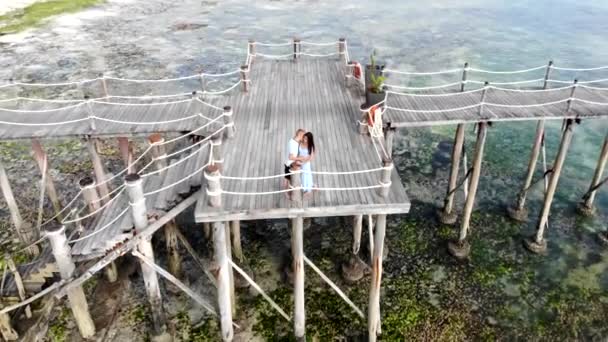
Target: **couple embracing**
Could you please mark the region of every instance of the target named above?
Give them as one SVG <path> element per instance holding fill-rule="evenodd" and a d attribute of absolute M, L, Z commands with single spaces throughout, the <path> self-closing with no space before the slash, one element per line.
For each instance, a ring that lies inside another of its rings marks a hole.
<path fill-rule="evenodd" d="M 311 194 L 313 189 L 313 179 L 311 171 L 311 161 L 313 160 L 315 153 L 314 139 L 313 134 L 302 129 L 298 129 L 293 137 L 288 141 L 288 152 L 285 164 L 285 182 L 286 188 L 291 187 L 291 177 L 301 177 L 301 186 L 305 196 Z M 290 175 L 292 170 L 302 169 L 300 174 Z M 291 194 L 292 193 L 288 193 L 289 198 Z"/>

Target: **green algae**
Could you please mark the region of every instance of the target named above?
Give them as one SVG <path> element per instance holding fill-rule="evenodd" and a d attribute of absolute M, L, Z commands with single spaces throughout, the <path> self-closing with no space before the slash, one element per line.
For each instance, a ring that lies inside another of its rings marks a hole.
<path fill-rule="evenodd" d="M 38 2 L 19 10 L 16 10 L 0 16 L 0 34 L 15 33 L 29 28 L 38 26 L 42 24 L 44 20 L 60 14 L 77 12 L 83 9 L 103 3 L 106 0 L 50 0 Z"/>

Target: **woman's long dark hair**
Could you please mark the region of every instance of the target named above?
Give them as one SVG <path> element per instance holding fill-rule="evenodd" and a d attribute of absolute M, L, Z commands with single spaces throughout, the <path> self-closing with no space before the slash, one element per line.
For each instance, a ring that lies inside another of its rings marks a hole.
<path fill-rule="evenodd" d="M 309 154 L 310 154 L 314 153 L 315 149 L 314 138 L 312 133 L 310 132 L 305 133 L 305 135 L 308 141 L 308 146 Z"/>

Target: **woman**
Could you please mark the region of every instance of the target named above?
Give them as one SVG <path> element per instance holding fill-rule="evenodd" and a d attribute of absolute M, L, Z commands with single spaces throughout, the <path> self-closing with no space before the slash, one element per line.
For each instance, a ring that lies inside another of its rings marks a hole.
<path fill-rule="evenodd" d="M 302 188 L 305 195 L 310 194 L 313 188 L 313 179 L 311 171 L 311 162 L 314 157 L 315 151 L 314 138 L 312 132 L 307 132 L 304 136 L 302 141 L 299 147 L 299 157 L 303 158 L 301 168 L 302 172 L 301 177 Z"/>

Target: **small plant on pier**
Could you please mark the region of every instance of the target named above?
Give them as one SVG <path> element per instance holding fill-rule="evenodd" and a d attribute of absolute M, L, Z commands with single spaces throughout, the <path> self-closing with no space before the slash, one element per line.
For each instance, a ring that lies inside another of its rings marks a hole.
<path fill-rule="evenodd" d="M 377 94 L 379 93 L 383 93 L 383 85 L 386 79 L 382 74 L 376 74 L 376 70 L 380 69 L 376 64 L 376 51 L 374 50 L 370 56 L 370 83 L 367 89 L 372 92 Z"/>

